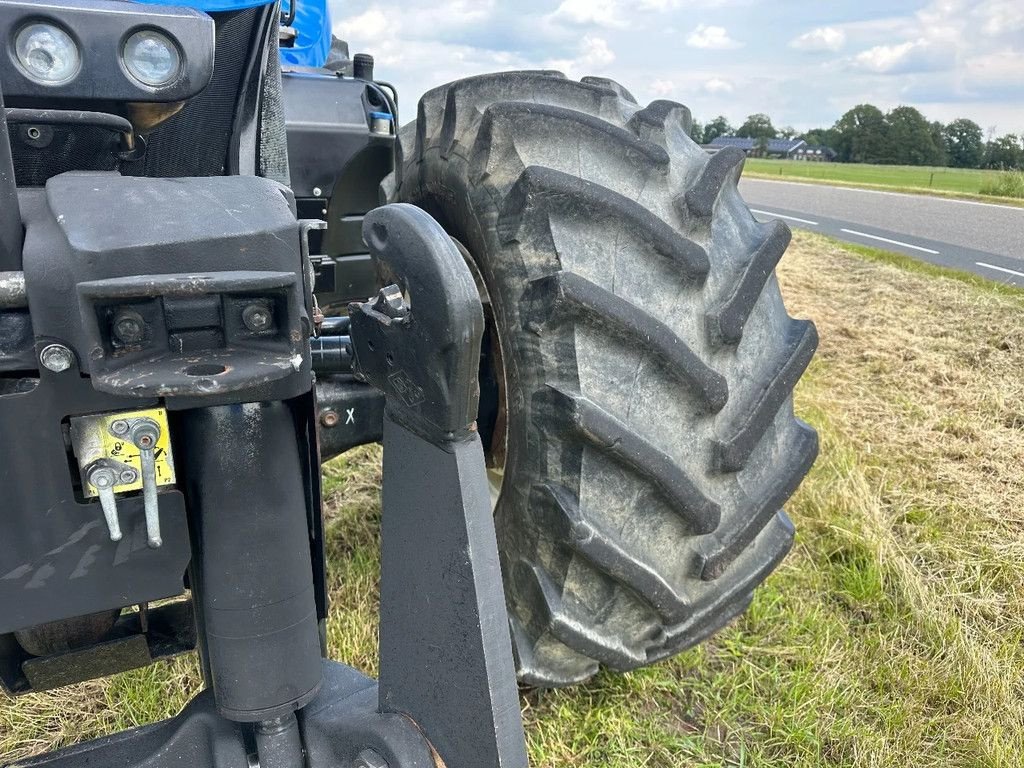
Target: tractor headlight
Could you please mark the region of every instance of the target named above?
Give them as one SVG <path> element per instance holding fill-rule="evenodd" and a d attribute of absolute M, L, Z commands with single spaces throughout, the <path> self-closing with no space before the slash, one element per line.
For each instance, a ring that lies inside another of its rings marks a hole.
<path fill-rule="evenodd" d="M 166 85 L 178 77 L 181 66 L 181 57 L 177 45 L 167 36 L 152 30 L 144 30 L 132 34 L 125 43 L 122 56 L 125 67 L 134 78 L 146 86 L 155 87 Z"/>
<path fill-rule="evenodd" d="M 72 37 L 57 25 L 47 22 L 33 22 L 24 26 L 17 34 L 15 40 L 15 51 L 17 60 L 24 74 L 35 82 L 46 85 L 59 85 L 73 79 L 78 72 L 81 64 L 81 56 L 77 45 Z"/>

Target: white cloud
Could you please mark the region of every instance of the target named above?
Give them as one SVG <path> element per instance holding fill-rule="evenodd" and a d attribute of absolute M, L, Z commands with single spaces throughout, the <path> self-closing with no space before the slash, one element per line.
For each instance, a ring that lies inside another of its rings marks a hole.
<path fill-rule="evenodd" d="M 651 82 L 649 87 L 651 92 L 656 96 L 661 97 L 667 96 L 673 93 L 675 89 L 675 84 L 673 81 L 664 79 L 656 79 Z"/>
<path fill-rule="evenodd" d="M 791 48 L 808 51 L 839 51 L 843 46 L 846 39 L 845 32 L 835 27 L 826 26 L 813 29 L 791 40 L 789 44 Z"/>
<path fill-rule="evenodd" d="M 999 36 L 1018 31 L 1024 28 L 1024 5 L 1018 0 L 996 0 L 992 2 L 979 3 L 973 14 L 982 20 L 982 31 L 988 36 Z"/>
<path fill-rule="evenodd" d="M 853 61 L 856 68 L 878 74 L 904 74 L 918 72 L 932 72 L 948 69 L 952 63 L 955 53 L 947 47 L 934 44 L 926 38 L 922 37 L 914 40 L 892 45 L 879 45 L 856 54 Z"/>
<path fill-rule="evenodd" d="M 360 14 L 340 20 L 335 26 L 336 31 L 342 39 L 360 43 L 387 36 L 392 25 L 390 17 L 377 7 L 372 7 Z"/>
<path fill-rule="evenodd" d="M 546 61 L 544 67 L 561 71 L 571 77 L 579 77 L 585 75 L 599 73 L 617 58 L 604 38 L 591 35 L 586 35 L 579 43 L 577 56 L 571 59 L 554 59 Z"/>
<path fill-rule="evenodd" d="M 702 49 L 714 49 L 719 50 L 739 48 L 742 44 L 730 38 L 725 28 L 720 26 L 706 25 L 702 23 L 697 26 L 687 39 L 686 44 L 691 47 Z"/>
<path fill-rule="evenodd" d="M 625 28 L 628 24 L 618 0 L 564 0 L 549 17 L 552 21 L 565 21 L 579 25 L 592 25 L 607 28 Z"/>
<path fill-rule="evenodd" d="M 703 88 L 707 93 L 714 94 L 728 94 L 734 92 L 734 86 L 730 81 L 720 78 L 712 78 L 703 83 Z"/>

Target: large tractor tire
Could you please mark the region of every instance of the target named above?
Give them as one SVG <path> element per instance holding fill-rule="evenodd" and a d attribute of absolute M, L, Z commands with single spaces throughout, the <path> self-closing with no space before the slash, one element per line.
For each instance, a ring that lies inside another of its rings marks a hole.
<path fill-rule="evenodd" d="M 434 89 L 421 98 L 416 121 L 401 130 L 398 170 L 383 186 L 390 200 L 414 203 L 432 214 L 461 245 L 479 277 L 490 325 L 487 356 L 498 384 L 488 388 L 485 370 L 480 427 L 492 466 L 503 475 L 495 516 L 519 675 L 523 683 L 552 687 L 584 681 L 602 666 L 624 671 L 668 657 L 703 640 L 745 610 L 757 585 L 784 559 L 795 532 L 781 506 L 797 487 L 818 453 L 816 433 L 793 415 L 792 391 L 818 344 L 814 324 L 788 316 L 773 272 L 791 237 L 785 223 L 757 223 L 736 191 L 744 153 L 730 148 L 709 156 L 688 137 L 690 113 L 680 104 L 659 100 L 642 109 L 622 86 L 598 77 L 576 82 L 552 72 L 520 72 L 473 77 Z"/>

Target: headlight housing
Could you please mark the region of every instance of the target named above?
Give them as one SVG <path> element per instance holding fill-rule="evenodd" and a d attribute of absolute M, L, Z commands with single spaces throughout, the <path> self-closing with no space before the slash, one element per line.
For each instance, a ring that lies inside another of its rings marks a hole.
<path fill-rule="evenodd" d="M 78 73 L 81 66 L 81 55 L 77 44 L 70 34 L 54 23 L 43 21 L 35 21 L 27 24 L 18 31 L 15 40 L 15 53 L 17 62 L 25 75 L 34 82 L 45 85 L 60 85 L 73 79 Z"/>
<path fill-rule="evenodd" d="M 122 52 L 122 60 L 128 73 L 145 86 L 158 87 L 171 83 L 179 76 L 181 69 L 181 55 L 176 43 L 165 35 L 154 30 L 144 30 L 133 33 L 125 42 Z"/>

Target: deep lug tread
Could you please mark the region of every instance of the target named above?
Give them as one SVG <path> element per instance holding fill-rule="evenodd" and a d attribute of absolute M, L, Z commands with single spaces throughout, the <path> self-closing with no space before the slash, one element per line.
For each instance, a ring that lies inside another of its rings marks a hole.
<path fill-rule="evenodd" d="M 630 468 L 659 491 L 696 534 L 710 533 L 717 527 L 721 518 L 721 510 L 718 504 L 702 492 L 680 467 L 667 455 L 598 405 L 580 394 L 565 392 L 549 385 L 549 391 L 553 397 L 553 412 L 566 414 L 572 431 L 587 444 Z"/>
<path fill-rule="evenodd" d="M 638 559 L 625 547 L 614 533 L 604 529 L 582 511 L 574 494 L 565 487 L 554 484 L 540 484 L 533 489 L 543 503 L 547 503 L 556 513 L 569 547 L 595 565 L 599 570 L 629 589 L 655 609 L 666 624 L 677 624 L 687 618 L 692 611 L 689 599 L 682 594 L 655 569 L 642 559 Z"/>
<path fill-rule="evenodd" d="M 632 132 L 612 124 L 595 116 L 559 106 L 532 102 L 501 102 L 486 108 L 476 143 L 487 146 L 489 142 L 481 142 L 479 138 L 488 138 L 493 132 L 495 123 L 513 124 L 516 132 L 527 133 L 533 128 L 543 129 L 553 121 L 564 124 L 561 129 L 572 133 L 581 141 L 595 141 L 620 154 L 637 167 L 648 165 L 651 171 L 662 175 L 666 173 L 669 162 L 668 154 L 661 146 L 640 139 Z"/>
<path fill-rule="evenodd" d="M 685 105 L 666 100 L 658 100 L 651 103 L 646 107 L 637 111 L 630 119 L 628 127 L 637 134 L 642 134 L 645 127 L 663 130 L 669 120 L 677 120 L 684 132 L 688 134 L 692 128 L 692 116 L 690 111 Z"/>
<path fill-rule="evenodd" d="M 582 623 L 572 614 L 557 586 L 546 572 L 536 564 L 520 560 L 520 579 L 524 578 L 523 573 L 533 580 L 540 607 L 545 613 L 550 633 L 569 647 L 578 649 L 587 656 L 615 670 L 626 671 L 647 663 L 647 653 L 639 651 L 614 638 L 595 631 Z"/>
<path fill-rule="evenodd" d="M 750 393 L 749 401 L 743 405 L 738 415 L 720 431 L 727 435 L 717 443 L 718 465 L 722 472 L 733 472 L 741 470 L 745 465 L 777 413 L 808 366 L 818 345 L 818 334 L 813 323 L 806 320 L 793 320 L 790 324 L 786 345 L 781 351 L 771 373 L 762 386 Z"/>
<path fill-rule="evenodd" d="M 459 141 L 477 126 L 486 107 L 493 103 L 522 100 L 523 95 L 528 95 L 530 101 L 538 103 L 587 105 L 596 113 L 601 112 L 601 103 L 618 101 L 616 95 L 605 87 L 583 84 L 565 79 L 564 75 L 543 71 L 489 74 L 467 78 L 451 84 L 445 92 L 445 118 L 439 133 L 439 142 L 443 157 L 447 158 L 455 142 Z"/>
<path fill-rule="evenodd" d="M 741 172 L 746 157 L 743 151 L 734 147 L 727 147 L 720 150 L 710 157 L 693 186 L 684 195 L 685 206 L 692 215 L 701 219 L 710 220 L 723 189 L 730 182 L 735 184 Z"/>
<path fill-rule="evenodd" d="M 688 138 L 691 122 L 687 108 L 664 100 L 640 109 L 622 87 L 600 78 L 577 83 L 543 72 L 485 75 L 435 89 L 424 96 L 417 125 L 402 130 L 406 174 L 396 173 L 396 200 L 420 204 L 444 222 L 478 262 L 490 292 L 499 333 L 511 343 L 512 384 L 518 389 L 517 453 L 496 513 L 517 666 L 523 683 L 548 686 L 571 684 L 595 674 L 599 662 L 617 669 L 632 668 L 690 647 L 729 622 L 749 604 L 753 591 L 792 546 L 794 528 L 780 508 L 814 458 L 817 440 L 808 427 L 793 419 L 790 387 L 806 363 L 812 330 L 800 323 L 788 325 L 771 273 L 789 238 L 785 227 L 758 224 L 746 211 L 736 186 L 744 154 L 727 149 L 708 159 Z M 590 393 L 583 378 L 623 349 L 623 338 L 662 369 L 623 398 Z M 595 491 L 607 492 L 607 472 L 620 473 L 630 496 L 590 506 Z M 659 541 L 657 552 L 633 543 L 647 527 L 680 531 L 678 542 Z M 755 321 L 767 328 L 803 328 L 743 344 L 744 326 Z M 686 428 L 651 420 L 671 410 L 689 419 Z M 600 276 L 611 273 L 627 280 L 609 288 Z M 675 376 L 681 387 L 662 386 L 662 376 Z M 685 471 L 670 456 L 688 456 Z M 609 336 L 607 349 L 600 348 L 602 330 Z M 724 402 L 716 375 L 725 380 Z M 626 530 L 632 519 L 643 528 Z"/>
<path fill-rule="evenodd" d="M 686 279 L 702 282 L 710 267 L 707 252 L 698 244 L 682 235 L 643 206 L 605 187 L 554 169 L 531 165 L 523 171 L 502 204 L 498 224 L 499 235 L 506 244 L 517 238 L 526 220 L 533 214 L 546 218 L 559 211 L 571 200 L 571 215 L 580 219 L 613 219 L 621 223 L 622 229 L 677 265 Z"/>
<path fill-rule="evenodd" d="M 561 687 L 585 682 L 599 671 L 599 662 L 575 652 L 563 645 L 560 647 L 558 657 L 559 664 L 557 668 L 545 665 L 533 650 L 533 640 L 516 615 L 512 612 L 509 617 L 513 651 L 520 682 L 525 686 L 550 687 L 555 679 Z"/>
<path fill-rule="evenodd" d="M 666 368 L 690 391 L 698 396 L 700 403 L 708 412 L 715 413 L 724 407 L 728 399 L 728 383 L 724 377 L 702 361 L 679 336 L 663 323 L 636 305 L 622 298 L 574 273 L 562 272 L 533 281 L 535 292 L 540 293 L 555 315 L 560 311 L 573 316 L 585 316 L 599 321 L 626 337 L 632 342 L 641 344 L 666 364 Z"/>
<path fill-rule="evenodd" d="M 627 102 L 633 104 L 637 104 L 635 97 L 624 87 L 617 82 L 608 78 L 592 76 L 586 76 L 581 78 L 580 82 L 589 85 L 600 87 L 613 93 Z"/>
<path fill-rule="evenodd" d="M 715 548 L 702 555 L 701 579 L 707 581 L 718 578 L 749 545 L 756 537 L 773 515 L 779 513 L 783 504 L 795 491 L 811 467 L 817 455 L 819 446 L 816 432 L 801 422 L 795 428 L 796 436 L 789 450 L 784 474 L 776 476 L 768 489 L 757 499 L 750 502 L 750 512 L 744 517 L 736 516 L 721 525 L 713 536 L 708 537 L 716 542 Z"/>
<path fill-rule="evenodd" d="M 745 324 L 769 277 L 773 272 L 791 239 L 789 226 L 777 219 L 763 225 L 767 233 L 747 263 L 732 292 L 716 311 L 709 314 L 709 328 L 714 339 L 726 344 L 737 344 L 741 339 Z"/>
<path fill-rule="evenodd" d="M 727 624 L 749 606 L 753 590 L 781 562 L 792 546 L 795 533 L 792 523 L 783 511 L 779 511 L 771 519 L 742 557 L 734 561 L 729 569 L 716 580 L 717 590 L 709 593 L 710 598 L 694 608 L 693 614 L 687 621 L 668 630 L 663 646 L 651 656 L 651 661 L 673 655 L 694 645 Z"/>

